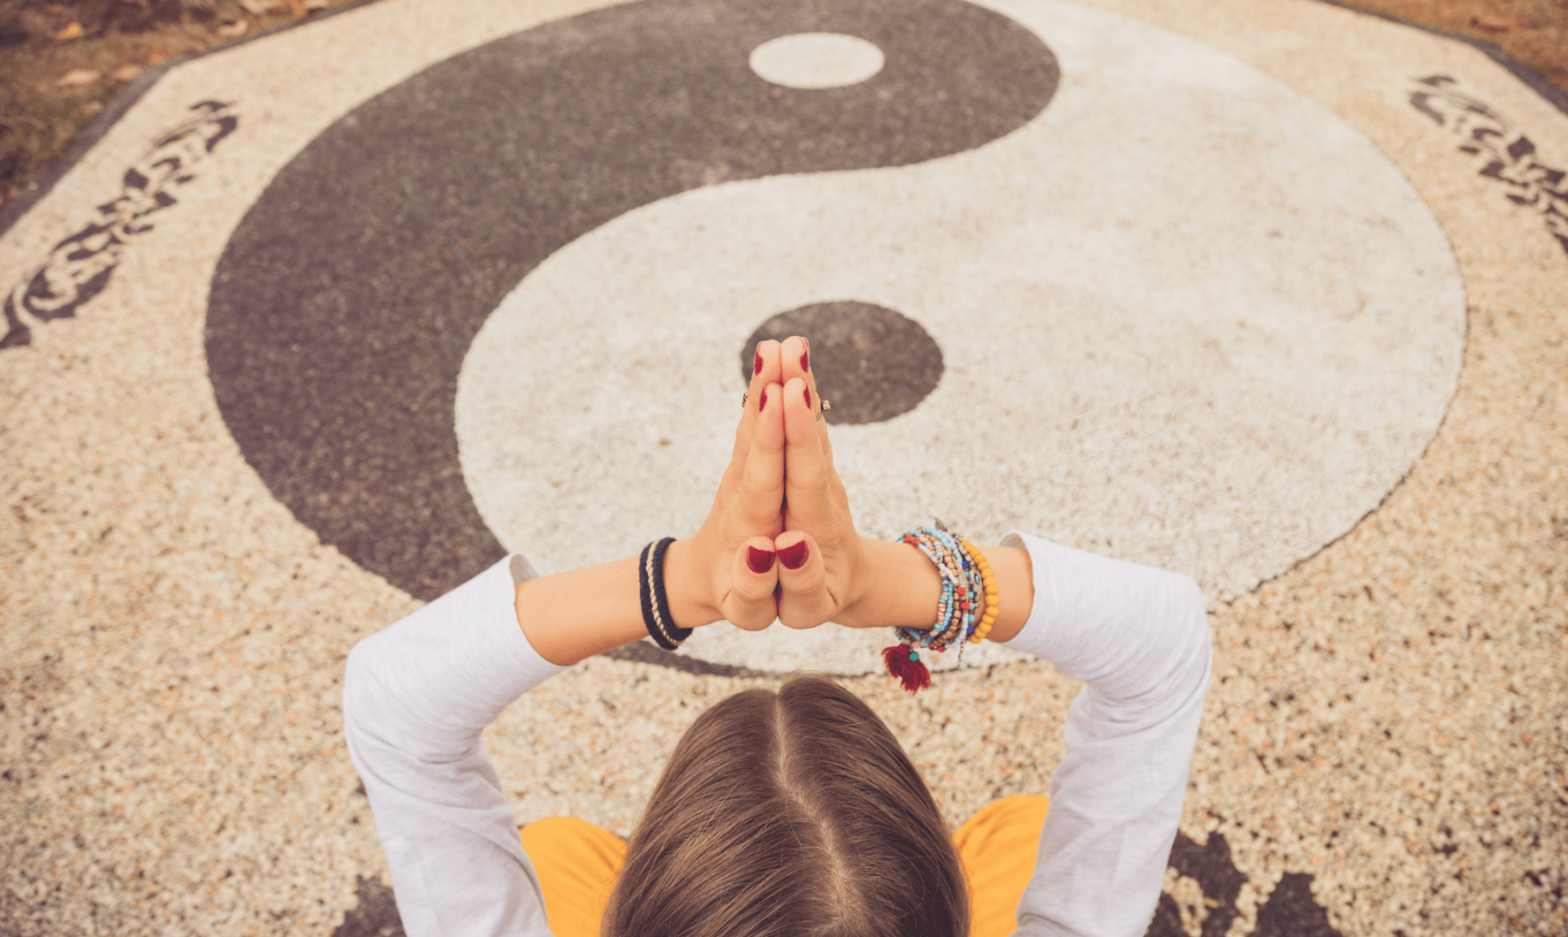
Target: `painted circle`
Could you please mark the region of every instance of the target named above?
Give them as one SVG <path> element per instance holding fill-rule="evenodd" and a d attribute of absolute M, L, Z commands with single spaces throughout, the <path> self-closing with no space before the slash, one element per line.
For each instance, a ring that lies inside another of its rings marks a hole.
<path fill-rule="evenodd" d="M 749 66 L 758 76 L 777 85 L 802 89 L 818 89 L 848 86 L 870 79 L 883 68 L 884 54 L 875 44 L 853 36 L 830 33 L 801 33 L 772 39 L 758 46 L 749 56 Z"/>
<path fill-rule="evenodd" d="M 464 475 L 479 512 L 500 540 L 553 570 L 593 563 L 701 524 L 728 454 L 742 381 L 734 360 L 758 322 L 781 310 L 852 296 L 916 319 L 942 349 L 942 382 L 917 408 L 884 422 L 834 427 L 834 454 L 862 533 L 888 538 L 937 516 L 982 544 L 1014 529 L 1194 575 L 1213 596 L 1247 591 L 1346 532 L 1396 485 L 1438 427 L 1457 379 L 1464 334 L 1464 290 L 1445 237 L 1409 183 L 1374 145 L 1322 106 L 1228 55 L 1179 36 L 1065 3 L 995 4 L 1048 41 L 1070 79 L 1036 119 L 988 145 L 917 164 L 824 174 L 774 176 L 697 189 L 628 211 L 552 254 L 499 305 L 474 340 L 459 378 L 455 418 Z M 681 654 L 760 670 L 875 671 L 886 636 L 833 628 L 741 634 L 716 626 L 699 630 Z M 966 664 L 1007 660 L 1006 650 L 987 644 L 964 652 Z M 607 361 L 614 369 L 557 363 Z"/>
<path fill-rule="evenodd" d="M 797 335 L 807 337 L 818 394 L 832 405 L 825 418 L 831 424 L 860 424 L 886 421 L 914 408 L 937 387 L 943 370 L 941 349 L 920 324 L 896 311 L 872 303 L 844 300 L 806 305 L 769 318 L 743 342 L 740 352 L 742 381 L 750 382 L 757 344 L 766 339 L 781 340 Z"/>

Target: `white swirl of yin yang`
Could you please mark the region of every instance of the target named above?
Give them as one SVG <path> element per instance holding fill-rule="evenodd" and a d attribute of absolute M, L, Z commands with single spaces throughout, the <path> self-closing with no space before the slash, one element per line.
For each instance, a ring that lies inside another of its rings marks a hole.
<path fill-rule="evenodd" d="M 534 270 L 488 319 L 463 363 L 455 409 L 463 473 L 480 513 L 501 542 L 549 573 L 631 554 L 656 537 L 689 533 L 702 522 L 729 451 L 743 383 L 736 365 L 741 343 L 770 315 L 815 302 L 852 299 L 892 308 L 920 323 L 943 349 L 945 371 L 938 387 L 913 410 L 882 423 L 833 428 L 835 456 L 862 533 L 886 538 L 938 516 L 983 544 L 1016 530 L 1193 575 L 1211 596 L 1246 592 L 1344 534 L 1398 483 L 1435 433 L 1456 384 L 1465 330 L 1463 285 L 1444 234 L 1402 174 L 1368 140 L 1320 105 L 1223 52 L 1148 26 L 1065 3 L 988 3 L 1036 32 L 1059 58 L 1064 79 L 1052 105 L 1019 131 L 971 151 L 913 166 L 770 178 L 698 189 L 633 210 L 563 248 Z M 706 660 L 776 670 L 874 671 L 888 635 L 774 628 L 758 637 L 721 626 L 699 630 L 684 652 Z M 992 645 L 966 650 L 965 664 L 1003 661 L 1008 653 Z"/>

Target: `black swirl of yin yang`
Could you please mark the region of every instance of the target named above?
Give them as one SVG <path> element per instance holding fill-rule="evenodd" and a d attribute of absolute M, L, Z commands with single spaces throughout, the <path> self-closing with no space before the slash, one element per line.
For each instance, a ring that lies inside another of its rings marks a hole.
<path fill-rule="evenodd" d="M 771 176 L 908 165 L 975 148 L 1021 127 L 1048 105 L 1059 81 L 1056 59 L 1034 34 L 1001 15 L 955 0 L 901 0 L 895 5 L 858 0 L 645 0 L 542 25 L 445 60 L 362 104 L 317 137 L 281 171 L 237 227 L 216 269 L 209 302 L 206 347 L 217 403 L 244 456 L 295 517 L 358 564 L 417 597 L 433 599 L 504 554 L 466 490 L 452 419 L 458 375 L 473 338 L 499 302 L 550 254 L 630 210 L 705 185 Z M 753 50 L 772 39 L 812 32 L 845 34 L 875 44 L 886 61 L 872 78 L 844 87 L 794 88 L 764 81 L 747 64 Z M 570 372 L 616 367 L 613 361 L 560 361 L 544 346 L 523 351 L 518 366 Z"/>

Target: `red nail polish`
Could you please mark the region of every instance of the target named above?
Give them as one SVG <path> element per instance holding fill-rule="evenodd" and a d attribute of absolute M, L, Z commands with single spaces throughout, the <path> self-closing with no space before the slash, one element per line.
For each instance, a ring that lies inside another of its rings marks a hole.
<path fill-rule="evenodd" d="M 750 569 L 755 573 L 761 574 L 767 572 L 772 568 L 775 556 L 774 551 L 768 551 L 753 547 L 748 547 L 748 553 L 747 562 Z"/>
<path fill-rule="evenodd" d="M 809 388 L 803 388 L 805 403 L 809 410 L 811 407 L 811 394 Z"/>
<path fill-rule="evenodd" d="M 763 368 L 763 358 L 759 349 L 756 353 L 754 364 L 754 375 L 760 372 Z"/>
<path fill-rule="evenodd" d="M 765 387 L 759 392 L 759 399 L 758 408 L 759 412 L 765 409 L 767 401 L 767 388 Z"/>
<path fill-rule="evenodd" d="M 803 540 L 798 543 L 778 551 L 778 557 L 785 567 L 794 570 L 801 568 L 806 562 L 808 555 L 807 541 Z"/>
<path fill-rule="evenodd" d="M 809 372 L 809 346 L 802 353 L 800 360 L 802 370 Z"/>

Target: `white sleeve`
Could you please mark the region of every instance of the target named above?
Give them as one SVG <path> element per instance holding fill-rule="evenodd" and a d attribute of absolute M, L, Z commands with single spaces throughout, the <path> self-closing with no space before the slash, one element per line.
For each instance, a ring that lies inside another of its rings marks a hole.
<path fill-rule="evenodd" d="M 550 934 L 537 877 L 520 843 L 518 831 L 495 770 L 481 747 L 481 731 L 511 702 L 561 669 L 542 658 L 528 643 L 516 619 L 514 578 L 507 558 L 436 601 L 357 644 L 349 655 L 344 685 L 343 712 L 348 749 L 363 782 L 390 870 L 403 927 L 410 937 L 497 935 L 537 937 Z M 534 575 L 519 556 L 524 579 Z"/>
<path fill-rule="evenodd" d="M 1180 816 L 1211 666 L 1211 644 L 1203 598 L 1196 584 L 1186 576 L 1093 555 L 1036 538 L 1009 534 L 1006 544 L 1028 548 L 1033 568 L 1034 604 L 1023 630 L 1004 646 L 1054 662 L 1063 673 L 1087 683 L 1066 714 L 1066 756 L 1054 774 L 1034 874 L 1017 908 L 1018 936 L 1142 937 L 1146 930 L 1158 898 Z"/>

